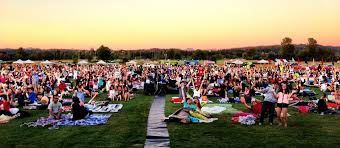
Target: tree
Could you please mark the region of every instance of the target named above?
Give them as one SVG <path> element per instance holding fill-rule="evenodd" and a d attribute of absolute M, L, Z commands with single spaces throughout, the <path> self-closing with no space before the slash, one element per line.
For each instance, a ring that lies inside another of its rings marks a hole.
<path fill-rule="evenodd" d="M 86 57 L 88 61 L 88 62 L 92 62 L 95 58 L 96 56 L 95 57 L 96 53 L 93 48 L 89 51 L 87 51 Z"/>
<path fill-rule="evenodd" d="M 308 42 L 307 47 L 306 55 L 313 58 L 316 57 L 316 56 L 318 53 L 317 49 L 318 45 L 316 40 L 313 38 L 308 38 Z"/>
<path fill-rule="evenodd" d="M 207 56 L 207 51 L 202 50 L 198 49 L 194 51 L 193 54 L 193 58 L 199 60 L 203 60 L 208 58 L 206 58 Z"/>
<path fill-rule="evenodd" d="M 21 46 L 18 50 L 17 48 L 15 55 L 16 59 L 22 59 L 27 58 L 28 55 L 27 54 Z"/>
<path fill-rule="evenodd" d="M 175 59 L 176 58 L 175 55 L 175 49 L 171 49 L 166 51 L 167 53 L 167 57 L 170 59 Z"/>
<path fill-rule="evenodd" d="M 111 49 L 102 45 L 97 49 L 97 50 L 96 52 L 99 59 L 104 60 L 109 60 L 111 57 Z"/>
<path fill-rule="evenodd" d="M 79 59 L 78 56 L 79 55 L 74 55 L 72 58 L 73 64 L 77 64 Z"/>
<path fill-rule="evenodd" d="M 295 57 L 295 47 L 292 43 L 292 39 L 288 37 L 284 37 L 286 38 L 282 39 L 280 53 L 282 58 L 290 58 Z"/>

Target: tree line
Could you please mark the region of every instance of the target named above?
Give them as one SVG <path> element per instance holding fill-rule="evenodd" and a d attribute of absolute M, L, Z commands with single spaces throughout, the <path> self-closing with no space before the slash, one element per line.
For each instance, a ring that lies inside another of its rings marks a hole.
<path fill-rule="evenodd" d="M 98 60 L 96 59 L 109 60 L 122 59 L 124 62 L 132 59 L 149 59 L 153 60 L 162 59 L 175 59 L 182 60 L 186 59 L 209 60 L 227 59 L 242 58 L 250 60 L 271 59 L 279 58 L 290 59 L 294 58 L 296 60 L 305 61 L 314 59 L 316 60 L 333 61 L 340 60 L 340 47 L 331 47 L 319 45 L 314 38 L 307 38 L 307 44 L 293 44 L 293 40 L 288 37 L 281 40 L 281 45 L 265 46 L 251 47 L 227 49 L 213 50 L 189 49 L 191 50 L 171 49 L 160 49 L 156 48 L 150 49 L 126 50 L 111 50 L 110 48 L 103 45 L 97 49 L 83 50 L 61 49 L 26 49 L 22 48 L 14 49 L 6 49 L 0 50 L 0 59 L 6 61 L 11 61 L 19 59 L 26 60 L 26 59 L 37 60 L 55 60 L 72 59 L 76 61 L 79 59 L 88 59 L 88 61 Z"/>

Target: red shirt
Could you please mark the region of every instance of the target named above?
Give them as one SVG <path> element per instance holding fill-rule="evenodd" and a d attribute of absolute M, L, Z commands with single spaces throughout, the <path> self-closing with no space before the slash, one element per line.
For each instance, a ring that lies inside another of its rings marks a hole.
<path fill-rule="evenodd" d="M 201 83 L 201 80 L 199 80 L 201 79 L 197 80 L 195 86 L 199 87 Z"/>
<path fill-rule="evenodd" d="M 67 87 L 65 83 L 60 83 L 58 87 L 59 87 L 59 90 L 63 90 Z"/>
<path fill-rule="evenodd" d="M 203 76 L 204 74 L 204 70 L 203 69 L 199 69 L 199 76 Z"/>
<path fill-rule="evenodd" d="M 261 114 L 262 108 L 262 103 L 257 103 L 253 105 L 252 108 L 253 113 L 257 115 Z"/>
<path fill-rule="evenodd" d="M 0 76 L 0 81 L 3 83 L 7 82 L 6 81 L 6 77 L 2 76 Z"/>
<path fill-rule="evenodd" d="M 0 103 L 0 107 L 2 104 L 4 109 L 2 110 L 10 111 L 10 103 L 7 101 L 1 101 Z"/>

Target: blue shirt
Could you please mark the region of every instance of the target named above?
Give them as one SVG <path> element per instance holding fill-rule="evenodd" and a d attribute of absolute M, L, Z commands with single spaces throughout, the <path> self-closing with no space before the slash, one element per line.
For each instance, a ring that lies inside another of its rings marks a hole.
<path fill-rule="evenodd" d="M 195 111 L 196 110 L 196 106 L 193 104 L 188 105 L 188 103 L 186 102 L 183 103 L 183 108 L 191 109 L 191 110 Z"/>
<path fill-rule="evenodd" d="M 269 102 L 276 103 L 277 100 L 274 95 L 272 91 L 271 92 L 272 86 L 269 86 L 265 88 L 260 91 L 262 93 L 266 94 L 264 100 L 265 101 Z"/>
<path fill-rule="evenodd" d="M 39 76 L 36 74 L 32 76 L 35 81 L 38 81 L 39 80 Z"/>
<path fill-rule="evenodd" d="M 37 102 L 37 94 L 33 92 L 31 94 L 30 92 L 28 99 L 30 100 L 30 104 L 31 103 Z"/>
<path fill-rule="evenodd" d="M 99 85 L 101 88 L 104 84 L 104 81 L 105 80 L 101 79 L 99 81 Z"/>
<path fill-rule="evenodd" d="M 78 92 L 76 93 L 77 97 L 81 100 L 79 101 L 85 102 L 85 93 L 83 92 Z"/>

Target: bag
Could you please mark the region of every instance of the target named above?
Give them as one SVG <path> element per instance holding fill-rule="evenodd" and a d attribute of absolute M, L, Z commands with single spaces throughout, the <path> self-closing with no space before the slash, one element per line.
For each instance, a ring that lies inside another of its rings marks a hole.
<path fill-rule="evenodd" d="M 207 96 L 202 96 L 201 98 L 202 102 L 204 102 L 208 101 L 208 100 Z"/>

